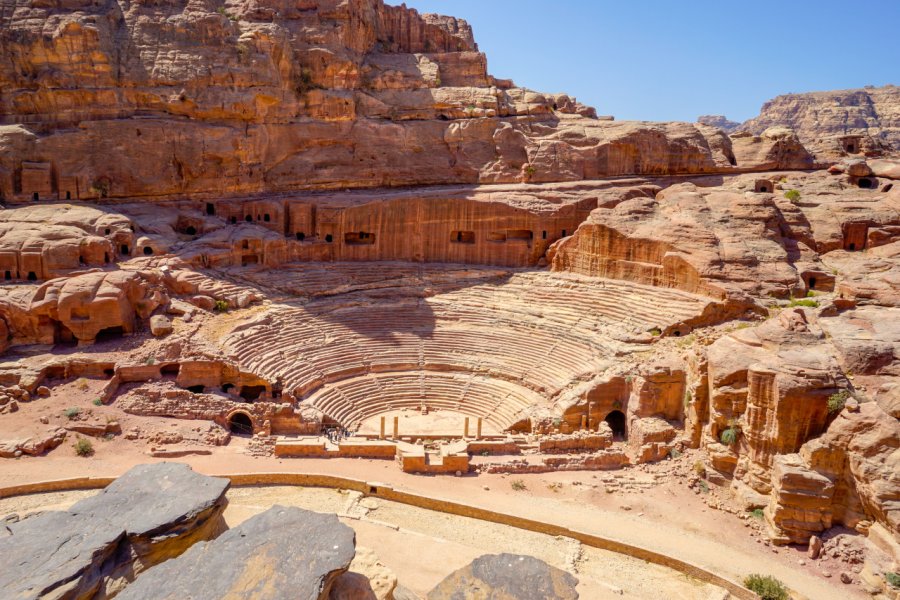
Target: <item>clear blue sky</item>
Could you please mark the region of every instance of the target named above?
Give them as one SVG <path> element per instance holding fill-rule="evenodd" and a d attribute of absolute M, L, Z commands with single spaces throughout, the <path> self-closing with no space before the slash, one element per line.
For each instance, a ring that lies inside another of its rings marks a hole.
<path fill-rule="evenodd" d="M 891 84 L 900 85 L 900 0 L 615 0 L 406 0 L 406 5 L 422 12 L 433 12 L 465 18 L 472 26 L 481 50 L 487 54 L 490 73 L 500 78 L 512 78 L 517 85 L 545 92 L 565 92 L 617 119 L 694 121 L 700 114 L 722 114 L 739 122 L 756 115 L 763 102 L 779 94 Z"/>

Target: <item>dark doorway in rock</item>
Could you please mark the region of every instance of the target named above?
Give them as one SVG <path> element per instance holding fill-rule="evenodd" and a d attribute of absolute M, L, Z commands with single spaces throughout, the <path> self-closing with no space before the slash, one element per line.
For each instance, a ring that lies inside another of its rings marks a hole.
<path fill-rule="evenodd" d="M 852 242 L 848 245 L 848 250 L 853 251 L 857 250 L 856 249 L 856 244 Z"/>
<path fill-rule="evenodd" d="M 304 232 L 296 232 L 296 239 L 297 241 L 301 241 L 305 240 L 305 236 L 306 237 Z"/>
<path fill-rule="evenodd" d="M 808 281 L 808 286 L 810 290 L 815 289 L 816 284 L 818 280 L 814 277 L 810 277 Z"/>
<path fill-rule="evenodd" d="M 567 233 L 567 230 L 565 229 L 563 229 L 561 235 L 561 237 L 566 237 Z"/>
<path fill-rule="evenodd" d="M 545 240 L 547 239 L 547 232 L 548 231 L 544 230 L 542 232 L 542 239 Z"/>
<path fill-rule="evenodd" d="M 152 247 L 148 246 L 145 246 L 143 249 L 143 254 L 148 256 L 153 254 L 153 250 Z"/>
<path fill-rule="evenodd" d="M 846 150 L 849 153 L 856 153 L 857 150 L 855 145 L 851 143 L 852 144 L 848 144 Z"/>
<path fill-rule="evenodd" d="M 6 270 L 4 274 L 4 279 L 7 280 L 11 280 L 12 278 L 12 276 L 11 271 L 7 270 Z"/>
<path fill-rule="evenodd" d="M 36 273 L 33 271 L 29 271 L 27 274 L 27 280 L 30 281 L 36 281 L 37 279 Z"/>
<path fill-rule="evenodd" d="M 893 188 L 893 184 L 891 183 L 887 183 L 889 184 L 884 185 L 882 189 L 882 192 L 889 192 Z"/>
<path fill-rule="evenodd" d="M 245 221 L 248 222 L 252 222 L 252 215 L 249 215 L 249 214 L 245 216 Z"/>
<path fill-rule="evenodd" d="M 760 186 L 759 188 L 759 192 L 763 193 L 767 193 L 769 191 L 767 186 Z"/>
<path fill-rule="evenodd" d="M 172 376 L 177 377 L 179 373 L 180 369 L 180 365 L 176 363 L 171 363 L 173 364 L 168 364 L 161 367 L 160 372 L 161 376 Z"/>
<path fill-rule="evenodd" d="M 228 393 L 235 387 L 234 384 L 230 383 L 224 383 L 221 388 L 223 393 Z"/>
<path fill-rule="evenodd" d="M 206 203 L 205 211 L 207 215 L 212 216 L 216 214 L 215 205 L 212 203 Z"/>
<path fill-rule="evenodd" d="M 67 200 L 71 200 L 71 193 L 70 191 L 66 191 L 65 195 L 65 199 Z"/>
<path fill-rule="evenodd" d="M 97 343 L 120 339 L 125 333 L 122 326 L 116 326 L 103 329 L 98 332 L 95 339 Z"/>
<path fill-rule="evenodd" d="M 859 188 L 864 189 L 870 189 L 875 186 L 873 186 L 873 182 L 870 178 L 863 177 L 858 180 L 857 184 Z"/>
<path fill-rule="evenodd" d="M 196 235 L 197 231 L 195 227 L 191 226 L 189 226 L 185 229 L 185 233 L 192 236 Z"/>
<path fill-rule="evenodd" d="M 204 392 L 205 390 L 205 386 L 201 385 L 195 385 L 191 386 L 188 386 L 187 389 L 189 391 L 196 394 L 200 394 Z"/>
<path fill-rule="evenodd" d="M 615 440 L 624 440 L 626 437 L 626 419 L 624 413 L 618 410 L 614 410 L 607 415 L 604 419 L 611 429 Z"/>
<path fill-rule="evenodd" d="M 248 401 L 253 401 L 259 398 L 260 394 L 266 389 L 264 385 L 258 385 L 256 386 L 244 386 L 241 388 L 240 395 L 243 398 Z"/>
<path fill-rule="evenodd" d="M 54 343 L 60 345 L 76 345 L 78 341 L 73 332 L 65 325 L 59 322 L 54 322 Z"/>
<path fill-rule="evenodd" d="M 327 243 L 331 243 L 333 242 L 333 238 L 332 234 L 327 234 L 326 233 L 325 240 Z"/>
<path fill-rule="evenodd" d="M 235 412 L 229 419 L 229 428 L 232 433 L 236 435 L 242 435 L 251 436 L 253 432 L 252 418 L 247 414 L 242 412 Z"/>
<path fill-rule="evenodd" d="M 231 217 L 230 218 L 230 223 L 232 224 L 236 224 L 237 220 L 237 217 L 233 216 Z"/>
<path fill-rule="evenodd" d="M 34 192 L 32 195 L 32 196 L 33 201 L 38 201 L 39 199 L 39 194 L 38 192 Z"/>
<path fill-rule="evenodd" d="M 267 213 L 263 215 L 263 221 L 266 222 L 270 222 L 271 220 L 270 214 Z"/>
<path fill-rule="evenodd" d="M 130 249 L 128 245 L 124 244 L 122 244 L 120 248 L 121 254 L 125 255 L 129 255 L 130 253 Z"/>

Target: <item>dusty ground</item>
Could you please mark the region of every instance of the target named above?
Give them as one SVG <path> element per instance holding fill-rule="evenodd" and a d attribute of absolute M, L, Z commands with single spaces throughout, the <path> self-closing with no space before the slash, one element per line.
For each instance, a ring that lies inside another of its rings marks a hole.
<path fill-rule="evenodd" d="M 387 483 L 397 488 L 559 524 L 644 546 L 694 563 L 738 581 L 752 571 L 774 575 L 810 599 L 866 598 L 860 588 L 840 584 L 836 576 L 824 578 L 819 565 L 806 558 L 805 548 L 773 548 L 756 532 L 760 525 L 754 518 L 709 508 L 710 496 L 687 488 L 686 480 L 671 476 L 673 460 L 612 472 L 562 472 L 534 475 L 475 475 L 458 478 L 409 475 L 400 471 L 394 462 L 353 459 L 292 459 L 258 458 L 245 454 L 249 439 L 234 437 L 228 446 L 217 448 L 209 455 L 180 458 L 202 473 L 296 472 L 329 474 Z M 559 550 L 557 541 L 546 539 L 533 548 L 525 532 L 481 532 L 478 527 L 459 530 L 478 532 L 466 537 L 439 523 L 445 516 L 416 520 L 401 509 L 381 507 L 376 512 L 376 519 L 404 523 L 402 535 L 369 521 L 358 523 L 361 544 L 381 549 L 382 558 L 414 589 L 426 589 L 448 571 L 443 565 L 459 566 L 478 553 L 515 549 L 544 557 Z M 11 459 L 0 461 L 0 486 L 80 476 L 116 476 L 135 464 L 159 461 L 146 453 L 152 444 L 125 440 L 123 436 L 94 440 L 95 455 L 87 458 L 78 457 L 71 446 L 75 438 L 72 434 L 64 444 L 43 457 Z M 76 405 L 100 418 L 121 419 L 123 431 L 137 425 L 147 430 L 162 431 L 198 427 L 202 422 L 127 416 L 113 406 L 94 406 L 92 383 L 72 382 L 55 388 L 52 397 L 22 404 L 20 412 L 0 417 L 4 438 L 17 423 L 33 423 L 38 415 L 48 415 L 61 425 L 65 408 Z M 246 496 L 246 491 L 237 491 L 231 518 L 242 519 L 272 503 L 312 498 L 320 492 L 294 491 Z M 585 577 L 602 586 L 627 569 L 602 569 L 611 559 L 586 551 Z M 659 597 L 637 584 L 651 580 L 650 569 L 638 577 L 627 576 L 620 585 L 635 597 Z M 0 514 L 28 507 L 33 499 L 0 500 Z M 68 501 L 52 495 L 46 503 L 58 507 Z M 685 454 L 680 470 L 689 470 L 692 457 Z M 712 491 L 728 507 L 727 491 Z M 514 489 L 513 482 L 522 481 L 526 489 Z"/>

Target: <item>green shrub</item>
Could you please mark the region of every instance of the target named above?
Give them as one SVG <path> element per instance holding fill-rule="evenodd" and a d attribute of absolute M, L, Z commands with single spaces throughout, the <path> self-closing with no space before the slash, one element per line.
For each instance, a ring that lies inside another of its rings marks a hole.
<path fill-rule="evenodd" d="M 736 443 L 739 437 L 741 432 L 741 428 L 735 425 L 731 425 L 720 433 L 720 440 L 722 444 L 730 446 Z"/>
<path fill-rule="evenodd" d="M 93 405 L 96 406 L 102 406 L 103 403 L 102 400 L 103 399 L 97 398 L 93 400 Z"/>
<path fill-rule="evenodd" d="M 83 457 L 88 457 L 94 454 L 94 450 L 91 441 L 85 438 L 78 438 L 76 442 L 73 445 L 74 448 L 77 455 Z"/>
<path fill-rule="evenodd" d="M 520 479 L 517 479 L 510 482 L 511 488 L 515 491 L 524 491 L 528 489 L 524 481 Z"/>
<path fill-rule="evenodd" d="M 760 520 L 764 518 L 764 512 L 762 508 L 756 508 L 752 510 L 751 509 L 750 513 L 753 517 Z"/>
<path fill-rule="evenodd" d="M 755 574 L 751 574 L 744 579 L 743 583 L 745 587 L 754 592 L 763 600 L 790 600 L 790 595 L 788 590 L 783 583 L 774 577 Z"/>
<path fill-rule="evenodd" d="M 888 584 L 892 587 L 896 589 L 900 589 L 900 573 L 894 572 L 885 572 L 884 577 Z"/>
<path fill-rule="evenodd" d="M 681 452 L 674 448 L 669 449 L 669 456 L 674 459 L 676 459 L 682 456 L 682 452 Z"/>
<path fill-rule="evenodd" d="M 77 407 L 71 407 L 64 410 L 63 414 L 70 420 L 74 419 L 81 413 L 81 409 Z"/>
<path fill-rule="evenodd" d="M 216 300 L 214 306 L 214 312 L 223 312 L 227 311 L 229 307 L 229 303 L 224 300 Z"/>
<path fill-rule="evenodd" d="M 847 390 L 842 390 L 829 396 L 827 403 L 828 414 L 834 414 L 840 412 L 844 407 L 850 396 L 850 392 Z"/>
<path fill-rule="evenodd" d="M 705 465 L 702 460 L 697 460 L 693 465 L 693 472 L 700 477 L 706 477 L 706 469 Z"/>
<path fill-rule="evenodd" d="M 684 405 L 686 409 L 692 401 L 692 395 L 690 391 L 691 390 L 685 390 L 684 399 Z"/>
<path fill-rule="evenodd" d="M 819 306 L 818 301 L 811 299 L 803 299 L 791 298 L 789 305 L 791 307 L 803 306 L 801 307 L 809 307 L 814 308 Z"/>
<path fill-rule="evenodd" d="M 145 363 L 145 365 L 153 365 L 155 362 L 155 358 L 153 357 L 149 357 L 144 361 Z"/>
<path fill-rule="evenodd" d="M 784 192 L 784 197 L 793 203 L 798 202 L 801 196 L 799 191 L 795 189 L 791 189 Z"/>
<path fill-rule="evenodd" d="M 662 330 L 657 327 L 655 327 L 651 329 L 650 328 L 649 333 L 654 336 L 659 336 L 662 334 Z"/>
<path fill-rule="evenodd" d="M 699 483 L 700 490 L 704 493 L 709 493 L 710 489 L 708 484 L 705 480 L 701 480 Z"/>

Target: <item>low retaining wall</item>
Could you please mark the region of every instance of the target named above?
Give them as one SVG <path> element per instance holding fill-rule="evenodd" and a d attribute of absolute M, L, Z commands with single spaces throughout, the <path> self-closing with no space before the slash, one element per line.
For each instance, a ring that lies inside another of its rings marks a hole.
<path fill-rule="evenodd" d="M 477 507 L 453 501 L 396 490 L 388 484 L 358 480 L 329 475 L 292 473 L 254 473 L 248 474 L 214 475 L 230 479 L 234 487 L 270 485 L 285 485 L 345 489 L 395 502 L 439 512 L 477 519 L 553 536 L 569 537 L 589 546 L 629 556 L 678 571 L 703 582 L 723 588 L 739 600 L 758 600 L 758 596 L 735 582 L 692 564 L 642 547 L 557 525 Z M 100 489 L 115 481 L 114 477 L 84 477 L 71 479 L 48 481 L 0 488 L 0 498 L 49 492 Z"/>

